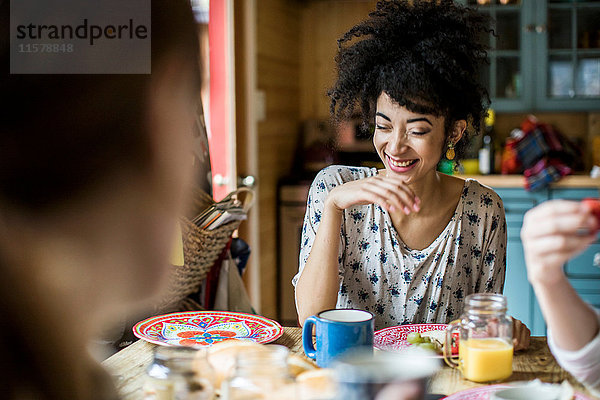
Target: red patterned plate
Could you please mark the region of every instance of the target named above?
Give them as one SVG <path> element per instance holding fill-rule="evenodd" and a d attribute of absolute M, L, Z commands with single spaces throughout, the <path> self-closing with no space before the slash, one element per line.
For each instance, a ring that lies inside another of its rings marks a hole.
<path fill-rule="evenodd" d="M 375 332 L 374 337 L 374 347 L 380 350 L 391 351 L 397 352 L 405 349 L 413 345 L 406 341 L 407 335 L 412 332 L 417 332 L 421 333 L 431 331 L 445 331 L 448 325 L 444 324 L 414 324 L 410 325 L 404 325 L 385 328 Z"/>
<path fill-rule="evenodd" d="M 152 317 L 137 323 L 133 328 L 133 333 L 138 337 L 154 344 L 169 346 L 183 346 L 198 347 L 209 346 L 217 342 L 233 339 L 253 341 L 259 343 L 267 343 L 277 339 L 283 334 L 283 328 L 276 321 L 260 316 L 236 312 L 214 311 L 195 311 L 191 312 L 180 312 Z"/>
<path fill-rule="evenodd" d="M 443 400 L 491 400 L 491 394 L 499 390 L 514 387 L 514 385 L 508 384 L 499 384 L 474 388 L 461 391 L 444 398 Z M 591 400 L 591 399 L 579 393 L 575 393 L 575 400 Z"/>

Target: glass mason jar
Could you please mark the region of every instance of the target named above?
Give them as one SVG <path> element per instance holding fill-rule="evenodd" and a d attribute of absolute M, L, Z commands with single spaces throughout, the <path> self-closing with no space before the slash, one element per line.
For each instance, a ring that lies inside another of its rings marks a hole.
<path fill-rule="evenodd" d="M 446 333 L 446 343 L 444 347 L 444 357 L 449 366 L 459 369 L 466 379 L 476 382 L 485 382 L 500 381 L 510 377 L 512 373 L 513 345 L 512 341 L 513 335 L 512 319 L 507 315 L 507 302 L 506 297 L 496 294 L 473 294 L 466 297 L 464 312 L 461 319 L 453 322 L 448 326 Z M 452 354 L 451 350 L 456 348 L 456 341 L 458 341 L 458 354 Z"/>
<path fill-rule="evenodd" d="M 226 400 L 283 399 L 296 400 L 296 388 L 288 367 L 287 360 L 289 351 L 285 346 L 277 345 L 267 345 L 269 352 L 262 349 L 249 349 L 237 355 L 235 369 L 233 375 L 224 381 L 221 388 L 221 399 Z"/>
<path fill-rule="evenodd" d="M 144 400 L 212 400 L 215 394 L 213 385 L 214 377 L 214 372 L 207 359 L 206 349 L 197 350 L 183 347 L 168 347 L 160 346 L 155 349 L 153 362 L 148 367 L 146 373 L 146 380 L 144 384 Z"/>

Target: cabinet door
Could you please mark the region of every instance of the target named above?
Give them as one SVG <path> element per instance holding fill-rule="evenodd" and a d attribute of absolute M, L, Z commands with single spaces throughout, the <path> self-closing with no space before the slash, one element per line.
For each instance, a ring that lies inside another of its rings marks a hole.
<path fill-rule="evenodd" d="M 520 232 L 523 222 L 524 214 L 530 209 L 548 199 L 548 191 L 544 190 L 537 192 L 529 192 L 521 188 L 499 188 L 494 190 L 502 198 L 504 206 L 507 224 L 507 235 L 509 240 L 520 240 Z"/>
<path fill-rule="evenodd" d="M 492 0 L 468 0 L 467 5 L 476 6 L 480 13 L 490 16 L 493 20 L 493 31 L 481 39 L 491 48 L 488 52 L 490 64 L 484 66 L 480 73 L 480 81 L 488 90 L 492 102 L 491 107 L 497 111 L 521 111 L 532 108 L 534 90 L 533 45 L 531 35 L 524 27 L 527 21 L 531 20 L 533 13 L 532 1 L 508 0 L 504 1 Z"/>
<path fill-rule="evenodd" d="M 582 279 L 570 279 L 571 283 L 583 300 L 587 302 L 596 308 L 600 309 L 600 280 Z"/>
<path fill-rule="evenodd" d="M 548 192 L 544 190 L 539 192 L 531 193 L 521 188 L 495 189 L 503 200 L 507 224 L 507 262 L 504 294 L 507 298 L 509 314 L 525 323 L 534 335 L 545 335 L 546 327 L 538 307 L 533 290 L 527 279 L 527 274 L 522 243 L 520 239 L 520 231 L 522 226 L 524 214 L 531 208 L 548 199 Z"/>
<path fill-rule="evenodd" d="M 532 325 L 533 317 L 531 305 L 532 297 L 532 293 L 527 280 L 527 275 L 523 255 L 523 248 L 520 241 L 514 240 L 510 240 L 507 244 L 507 267 L 505 285 L 503 294 L 507 297 L 508 307 L 508 311 L 510 315 L 520 320 L 524 323 L 533 331 Z"/>
<path fill-rule="evenodd" d="M 567 1 L 557 0 L 538 0 L 536 11 L 536 21 L 535 30 L 537 34 L 536 51 L 538 64 L 536 80 L 536 108 L 548 110 L 597 110 L 600 106 L 600 23 L 600 1 L 576 0 Z"/>
<path fill-rule="evenodd" d="M 294 275 L 298 272 L 299 260 L 299 254 L 305 206 L 301 204 L 285 204 L 280 206 L 279 224 L 279 253 L 278 290 L 278 321 L 286 326 L 297 326 L 297 316 L 295 302 L 294 289 L 291 282 Z"/>

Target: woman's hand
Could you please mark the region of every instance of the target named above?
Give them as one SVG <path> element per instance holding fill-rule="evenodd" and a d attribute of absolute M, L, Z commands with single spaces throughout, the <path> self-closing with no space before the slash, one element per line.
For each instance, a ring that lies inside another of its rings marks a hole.
<path fill-rule="evenodd" d="M 528 273 L 528 278 L 532 285 L 552 285 L 564 279 L 563 265 L 570 259 L 581 252 L 596 240 L 598 224 L 588 205 L 579 202 L 560 200 L 546 201 L 525 214 L 523 227 L 521 233 Z"/>
<path fill-rule="evenodd" d="M 349 182 L 332 189 L 327 198 L 326 206 L 333 207 L 336 211 L 341 211 L 356 205 L 377 204 L 391 212 L 398 210 L 407 215 L 420 210 L 420 200 L 410 188 L 404 182 L 401 178 L 393 176 L 390 177 L 379 175 Z"/>
<path fill-rule="evenodd" d="M 560 200 L 544 202 L 526 213 L 521 234 L 524 248 L 529 280 L 534 288 L 540 307 L 556 345 L 564 350 L 573 351 L 580 349 L 592 340 L 598 333 L 598 319 L 593 309 L 581 299 L 564 274 L 563 265 L 570 259 L 581 252 L 597 239 L 598 223 L 592 213 L 589 205 L 584 203 Z"/>
<path fill-rule="evenodd" d="M 524 350 L 528 348 L 530 343 L 530 336 L 531 332 L 530 331 L 525 324 L 523 324 L 519 319 L 512 318 L 513 322 L 513 343 L 514 351 Z"/>

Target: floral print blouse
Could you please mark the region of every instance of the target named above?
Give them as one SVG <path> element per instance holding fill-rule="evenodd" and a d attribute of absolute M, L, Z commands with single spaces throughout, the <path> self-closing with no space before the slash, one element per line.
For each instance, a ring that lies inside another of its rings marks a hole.
<path fill-rule="evenodd" d="M 445 229 L 427 248 L 420 250 L 410 249 L 399 237 L 386 210 L 375 204 L 355 206 L 344 211 L 340 234 L 340 242 L 338 255 L 340 283 L 336 308 L 357 308 L 372 312 L 375 316 L 375 329 L 404 324 L 425 323 L 446 323 L 459 317 L 462 313 L 464 299 L 468 294 L 481 292 L 502 293 L 505 278 L 506 256 L 506 224 L 502 200 L 493 190 L 472 179 L 467 179 L 455 212 Z M 330 166 L 320 171 L 310 188 L 303 228 L 298 273 L 291 282 L 295 287 L 309 256 L 321 218 L 326 197 L 331 189 L 347 182 L 377 175 L 377 169 L 341 166 Z"/>

